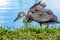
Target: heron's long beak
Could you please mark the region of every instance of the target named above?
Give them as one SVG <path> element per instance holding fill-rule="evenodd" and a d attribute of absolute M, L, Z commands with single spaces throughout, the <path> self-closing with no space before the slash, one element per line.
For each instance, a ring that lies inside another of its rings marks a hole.
<path fill-rule="evenodd" d="M 13 22 L 15 22 L 21 18 L 21 17 L 18 16 Z"/>

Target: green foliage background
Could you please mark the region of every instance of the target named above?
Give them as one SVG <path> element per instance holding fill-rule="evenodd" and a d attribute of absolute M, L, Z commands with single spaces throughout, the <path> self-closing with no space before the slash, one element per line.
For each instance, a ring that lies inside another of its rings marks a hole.
<path fill-rule="evenodd" d="M 44 29 L 46 28 L 42 29 L 41 28 L 36 26 L 36 27 L 29 25 L 31 26 L 27 25 L 26 26 L 28 27 L 23 27 L 17 28 L 12 30 L 12 29 L 0 27 L 0 40 L 60 40 L 60 27 L 57 28 L 52 26 L 52 28 Z"/>

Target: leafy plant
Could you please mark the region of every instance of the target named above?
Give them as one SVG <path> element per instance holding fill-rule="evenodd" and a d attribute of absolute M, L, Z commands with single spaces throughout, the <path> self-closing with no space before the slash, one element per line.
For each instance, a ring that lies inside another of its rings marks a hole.
<path fill-rule="evenodd" d="M 26 25 L 27 27 L 20 27 L 20 28 L 13 29 L 13 30 L 11 29 L 9 30 L 9 28 L 4 28 L 2 26 L 0 27 L 0 40 L 60 40 L 60 27 L 57 28 L 56 27 L 49 28 L 45 30 L 45 29 L 42 29 L 38 27 L 35 27 L 31 25 L 28 25 L 28 24 Z M 27 25 L 28 25 L 28 26 Z"/>

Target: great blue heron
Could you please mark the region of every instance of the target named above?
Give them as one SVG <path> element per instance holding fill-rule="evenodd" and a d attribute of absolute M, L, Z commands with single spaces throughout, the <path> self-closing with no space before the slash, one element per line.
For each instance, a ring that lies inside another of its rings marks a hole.
<path fill-rule="evenodd" d="M 46 5 L 44 3 L 43 7 L 40 1 L 39 3 L 36 4 L 28 10 L 27 14 L 24 13 L 26 12 L 21 12 L 17 15 L 19 16 L 14 20 L 14 22 L 21 18 L 21 17 L 25 16 L 25 17 L 24 21 L 26 22 L 30 22 L 28 21 L 33 20 L 41 24 L 40 25 L 42 28 L 42 23 L 54 22 L 58 22 L 57 15 L 56 17 L 50 9 L 45 9 Z M 44 7 L 44 5 L 45 5 L 45 6 Z M 52 19 L 53 19 L 53 20 L 52 21 Z M 48 28 L 48 25 L 47 26 Z"/>
<path fill-rule="evenodd" d="M 58 23 L 58 21 L 57 16 L 53 15 L 53 17 L 48 21 L 49 20 L 45 21 L 45 20 L 40 21 L 38 17 L 37 20 L 34 19 L 35 17 L 33 19 L 31 15 L 30 17 L 23 12 L 20 12 L 17 17 L 14 21 L 14 22 L 18 20 L 22 17 L 25 16 L 24 20 L 23 21 L 27 23 L 27 22 L 31 22 L 32 20 L 37 22 L 40 23 L 41 28 L 43 23 L 48 23 L 50 22 L 53 23 Z M 47 29 L 49 24 L 47 24 L 47 28 L 46 26 Z M 46 18 L 45 15 L 44 17 Z M 40 18 L 41 18 L 41 17 L 40 16 Z"/>
<path fill-rule="evenodd" d="M 25 14 L 25 12 L 21 12 L 17 15 L 19 16 L 14 20 L 14 22 L 24 16 L 26 16 L 27 19 L 29 16 L 30 15 L 29 12 L 35 13 L 34 12 L 37 10 L 39 10 L 38 5 L 39 7 L 42 6 L 43 8 L 46 7 L 46 4 L 40 2 L 43 2 L 41 1 L 37 3 L 36 3 L 31 7 L 29 8 L 28 14 Z M 30 18 L 31 18 L 31 17 L 30 16 Z M 28 16 L 28 17 L 27 17 L 27 16 Z"/>

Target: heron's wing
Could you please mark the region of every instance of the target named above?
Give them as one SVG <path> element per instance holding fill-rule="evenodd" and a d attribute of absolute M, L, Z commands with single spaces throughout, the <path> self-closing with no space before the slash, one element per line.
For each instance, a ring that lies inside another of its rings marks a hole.
<path fill-rule="evenodd" d="M 43 22 L 48 21 L 51 19 L 53 15 L 48 15 L 50 14 L 45 13 L 40 16 L 39 13 L 35 13 L 31 15 L 33 19 L 39 22 Z"/>
<path fill-rule="evenodd" d="M 53 16 L 54 15 L 44 14 L 38 18 L 41 18 L 38 20 L 45 21 L 49 21 Z"/>
<path fill-rule="evenodd" d="M 53 10 L 48 9 L 44 9 L 45 12 L 51 15 L 55 14 L 51 11 Z"/>

